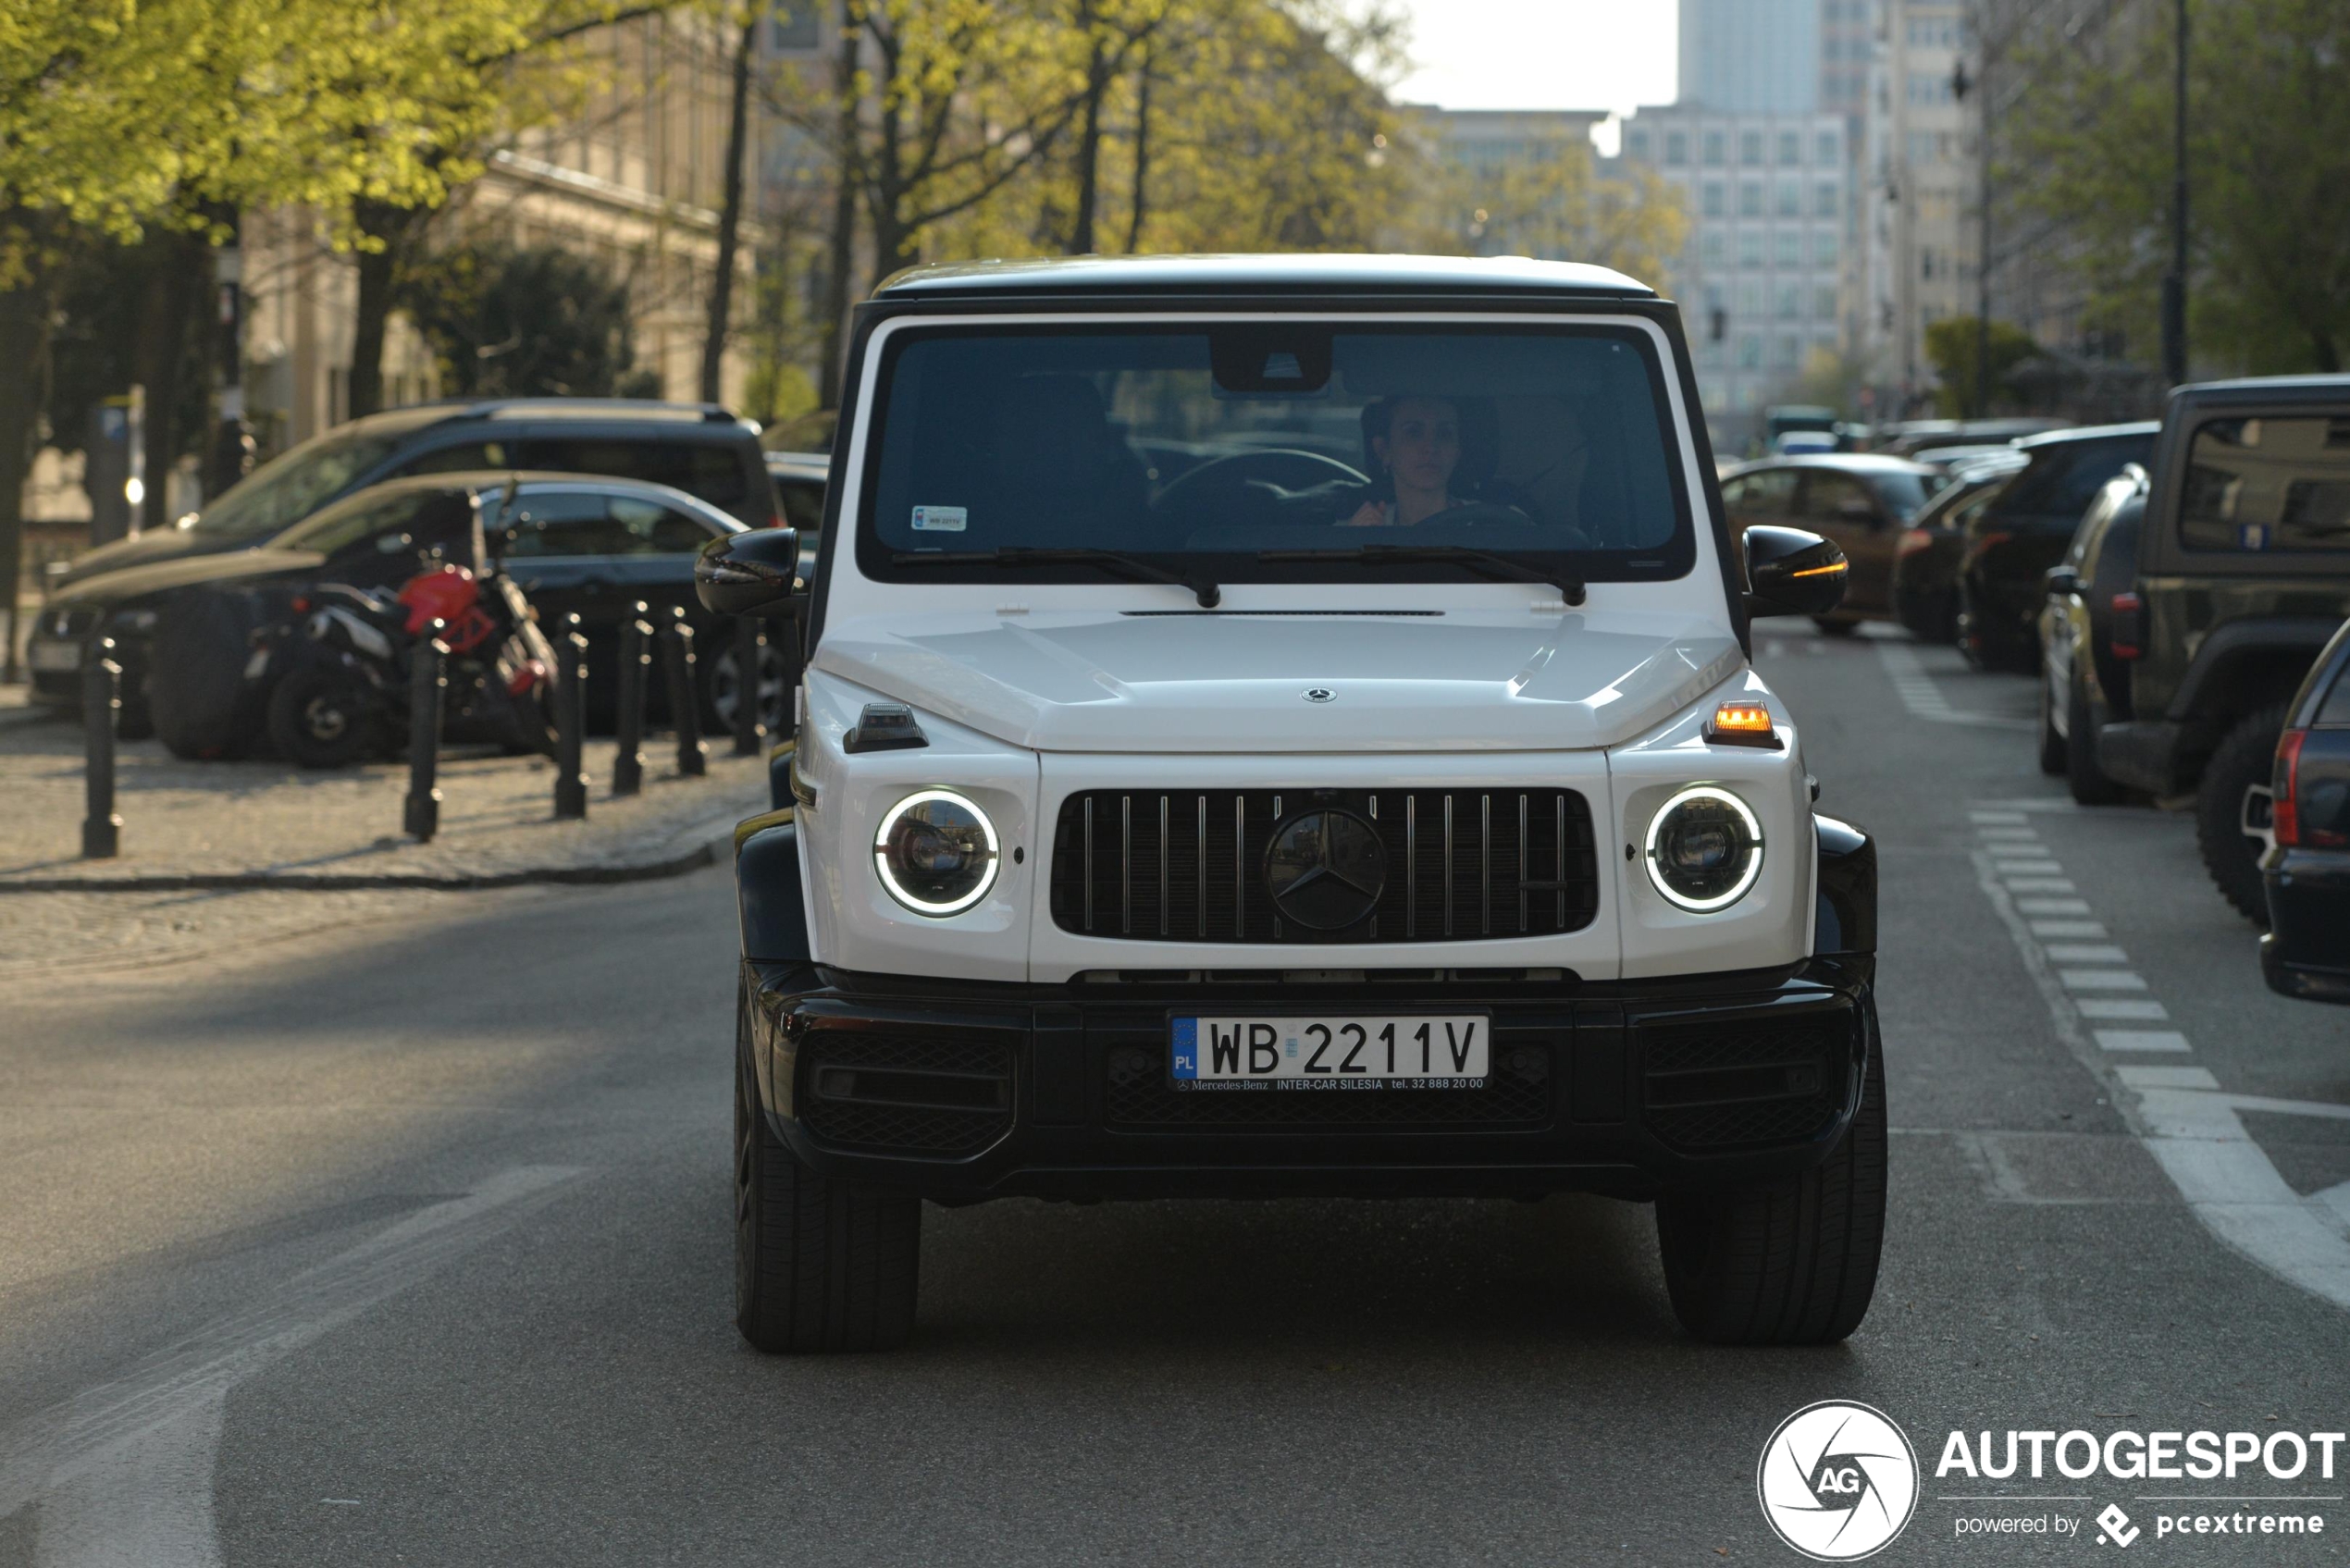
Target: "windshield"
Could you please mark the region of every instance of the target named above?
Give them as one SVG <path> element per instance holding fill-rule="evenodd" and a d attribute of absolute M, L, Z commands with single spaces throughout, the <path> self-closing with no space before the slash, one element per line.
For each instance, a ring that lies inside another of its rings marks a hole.
<path fill-rule="evenodd" d="M 308 514 L 383 460 L 395 445 L 390 438 L 347 432 L 321 435 L 293 448 L 254 471 L 206 506 L 192 527 L 192 532 L 219 537 L 252 538 L 276 534 Z"/>
<path fill-rule="evenodd" d="M 1453 547 L 1561 563 L 1587 581 L 1656 579 L 1686 573 L 1695 551 L 1659 364 L 1648 336 L 1624 328 L 1333 326 L 1270 322 L 1182 326 L 904 331 L 887 346 L 858 539 L 860 567 L 881 580 L 1098 580 L 1100 573 L 1024 558 L 1008 573 L 995 551 L 1117 550 L 1229 581 L 1459 578 L 1482 574 L 1460 560 L 1293 559 L 1296 551 L 1342 553 L 1391 545 Z"/>
<path fill-rule="evenodd" d="M 1899 521 L 1906 522 L 1915 517 L 1929 500 L 1928 475 L 1906 471 L 1892 471 L 1877 475 L 1875 485 L 1878 495 Z"/>

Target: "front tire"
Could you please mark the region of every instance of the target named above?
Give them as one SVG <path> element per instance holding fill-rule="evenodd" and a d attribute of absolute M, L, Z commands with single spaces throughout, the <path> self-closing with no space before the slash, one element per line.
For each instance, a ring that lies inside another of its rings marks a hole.
<path fill-rule="evenodd" d="M 2242 720 L 2229 732 L 2207 765 L 2199 789 L 2196 809 L 2198 845 L 2208 870 L 2230 904 L 2258 926 L 2268 925 L 2268 911 L 2259 864 L 2270 840 L 2255 833 L 2247 818 L 2265 819 L 2276 748 L 2284 725 L 2285 706 L 2270 703 Z"/>
<path fill-rule="evenodd" d="M 371 695 L 359 683 L 330 668 L 296 669 L 282 679 L 271 694 L 267 710 L 267 731 L 279 757 L 309 770 L 348 767 L 371 756 L 377 745 Z"/>
<path fill-rule="evenodd" d="M 735 1118 L 736 1326 L 751 1347 L 773 1354 L 890 1350 L 904 1344 L 911 1331 L 917 1293 L 921 1204 L 912 1193 L 821 1176 L 807 1168 L 773 1131 L 761 1106 L 750 1058 L 748 996 L 746 989 L 739 1008 Z"/>
<path fill-rule="evenodd" d="M 1858 620 L 1824 617 L 1813 617 L 1814 624 L 1823 635 L 1837 637 L 1848 637 L 1857 635 L 1861 623 Z"/>
<path fill-rule="evenodd" d="M 1823 1165 L 1794 1179 L 1760 1186 L 1664 1196 L 1657 1203 L 1657 1224 L 1668 1290 L 1676 1315 L 1690 1335 L 1713 1343 L 1750 1345 L 1824 1345 L 1841 1341 L 1857 1328 L 1869 1307 L 1877 1277 L 1886 1204 L 1888 1152 L 1882 1054 L 1873 998 L 1861 1004 L 1868 1056 L 1861 1102 L 1849 1129 Z"/>

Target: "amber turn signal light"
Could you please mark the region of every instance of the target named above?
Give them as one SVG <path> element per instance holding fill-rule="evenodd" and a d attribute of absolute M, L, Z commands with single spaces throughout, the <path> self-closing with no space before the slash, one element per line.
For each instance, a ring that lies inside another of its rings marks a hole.
<path fill-rule="evenodd" d="M 1704 728 L 1704 737 L 1709 743 L 1749 746 L 1776 749 L 1783 744 L 1775 733 L 1771 714 L 1767 707 L 1761 703 L 1735 701 L 1721 703 Z"/>

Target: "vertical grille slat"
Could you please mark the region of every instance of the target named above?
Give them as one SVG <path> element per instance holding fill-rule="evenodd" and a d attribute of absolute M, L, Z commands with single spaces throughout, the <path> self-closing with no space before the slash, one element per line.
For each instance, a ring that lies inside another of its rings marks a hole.
<path fill-rule="evenodd" d="M 1175 814 L 1186 793 L 1113 790 L 1074 793 L 1059 807 L 1047 878 L 1055 922 L 1065 931 L 1137 940 L 1285 945 L 1478 940 L 1561 934 L 1583 929 L 1596 917 L 1600 886 L 1589 805 L 1576 791 L 1547 786 L 1503 792 L 1499 812 L 1490 792 L 1468 801 L 1444 790 L 1308 788 L 1188 791 L 1189 833 Z M 1387 842 L 1387 884 L 1373 908 L 1358 925 L 1338 932 L 1314 931 L 1280 918 L 1260 880 L 1271 840 L 1290 813 L 1318 808 L 1346 809 L 1371 821 Z M 1418 830 L 1423 807 L 1442 819 L 1424 836 Z M 1099 818 L 1115 802 L 1115 842 Z M 1114 932 L 1107 916 L 1114 903 L 1119 919 Z"/>

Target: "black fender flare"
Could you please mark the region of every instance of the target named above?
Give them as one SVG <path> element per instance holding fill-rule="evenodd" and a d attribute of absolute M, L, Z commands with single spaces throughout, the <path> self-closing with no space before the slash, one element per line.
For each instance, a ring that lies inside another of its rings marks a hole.
<path fill-rule="evenodd" d="M 2298 656 L 2300 667 L 2289 686 L 2296 686 L 2341 624 L 2340 619 L 2319 616 L 2256 616 L 2230 622 L 2216 628 L 2204 639 L 2171 698 L 2165 717 L 2181 724 L 2206 718 L 2238 718 L 2231 702 L 2230 684 L 2240 665 L 2265 655 Z"/>
<path fill-rule="evenodd" d="M 1865 831 L 1840 820 L 1814 813 L 1812 819 L 1816 841 L 1817 887 L 1813 954 L 1874 954 L 1877 939 L 1877 870 L 1874 842 Z"/>
<path fill-rule="evenodd" d="M 787 809 L 748 819 L 736 831 L 736 869 L 742 957 L 754 963 L 808 963 L 811 957 L 794 810 Z"/>

